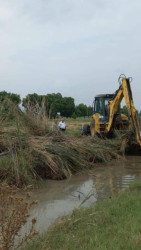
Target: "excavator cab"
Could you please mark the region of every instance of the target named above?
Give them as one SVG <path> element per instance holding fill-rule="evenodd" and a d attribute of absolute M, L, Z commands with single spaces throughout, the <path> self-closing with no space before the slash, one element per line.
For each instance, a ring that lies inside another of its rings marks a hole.
<path fill-rule="evenodd" d="M 111 102 L 114 98 L 116 93 L 114 94 L 100 94 L 95 96 L 93 104 L 93 118 L 90 125 L 86 124 L 84 124 L 82 132 L 82 134 L 86 135 L 91 134 L 93 137 L 96 133 L 103 136 L 105 134 L 106 130 L 106 125 L 107 125 L 109 121 L 110 107 L 110 100 Z M 126 129 L 128 125 L 128 119 L 125 115 L 121 114 L 121 107 L 119 104 L 119 108 L 116 114 L 115 119 L 115 129 L 122 130 L 123 130 L 124 127 Z"/>
<path fill-rule="evenodd" d="M 115 94 L 103 94 L 95 96 L 94 105 L 94 109 L 93 107 L 94 114 L 98 113 L 100 115 L 99 119 L 101 120 L 99 121 L 104 121 L 108 120 L 109 110 L 109 101 L 113 99 L 114 95 Z"/>
<path fill-rule="evenodd" d="M 141 147 L 141 128 L 140 121 L 138 117 L 138 113 L 135 108 L 134 106 L 131 88 L 131 85 L 130 85 L 132 78 L 126 78 L 126 76 L 122 74 L 119 78 L 119 87 L 116 91 L 115 94 L 108 94 L 98 95 L 95 97 L 94 104 L 94 112 L 92 118 L 92 120 L 90 124 L 84 124 L 84 125 L 82 129 L 82 134 L 88 135 L 89 133 L 92 136 L 99 135 L 97 136 L 103 137 L 111 135 L 117 129 L 123 132 L 127 132 L 129 129 L 129 131 L 134 133 L 135 135 L 136 140 L 139 146 Z M 120 110 L 120 105 L 123 98 L 125 99 L 125 101 L 128 111 L 128 117 L 123 114 L 121 114 Z"/>

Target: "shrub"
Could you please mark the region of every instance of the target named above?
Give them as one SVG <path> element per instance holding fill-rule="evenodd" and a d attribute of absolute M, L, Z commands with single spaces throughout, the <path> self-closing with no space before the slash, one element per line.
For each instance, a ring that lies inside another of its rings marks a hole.
<path fill-rule="evenodd" d="M 22 227 L 26 222 L 28 217 L 29 217 L 29 212 L 30 208 L 37 202 L 30 202 L 26 200 L 29 196 L 27 193 L 27 197 L 21 198 L 18 193 L 18 189 L 13 187 L 8 186 L 6 183 L 3 183 L 0 188 L 0 249 L 4 250 L 8 250 L 17 249 L 27 242 L 36 235 L 38 233 L 34 230 L 34 226 L 36 222 L 36 218 L 32 219 L 31 223 L 31 227 L 28 233 L 24 235 L 21 239 L 20 235 L 20 231 Z"/>

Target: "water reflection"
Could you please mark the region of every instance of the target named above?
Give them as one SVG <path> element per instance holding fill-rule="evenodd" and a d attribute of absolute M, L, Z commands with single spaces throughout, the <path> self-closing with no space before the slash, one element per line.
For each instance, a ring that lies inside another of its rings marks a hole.
<path fill-rule="evenodd" d="M 74 208 L 78 208 L 82 203 L 82 206 L 89 206 L 98 200 L 112 195 L 119 190 L 121 190 L 128 186 L 130 183 L 136 179 L 141 178 L 141 157 L 133 157 L 135 158 L 128 157 L 126 161 L 122 162 L 115 163 L 110 166 L 100 165 L 96 167 L 92 170 L 86 173 L 81 174 L 74 176 L 67 180 L 59 181 L 47 181 L 46 185 L 45 187 L 35 191 L 31 194 L 33 199 L 38 200 L 39 204 L 32 210 L 32 217 L 37 217 L 37 222 L 36 229 L 40 232 L 44 231 L 57 219 L 62 216 L 71 212 Z M 83 203 L 84 199 L 86 201 Z M 25 226 L 28 228 L 28 225 Z"/>

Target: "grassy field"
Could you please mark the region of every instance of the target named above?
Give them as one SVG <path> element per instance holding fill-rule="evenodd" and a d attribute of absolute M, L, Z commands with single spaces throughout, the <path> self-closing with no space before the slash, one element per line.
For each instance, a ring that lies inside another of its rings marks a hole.
<path fill-rule="evenodd" d="M 59 250 L 68 249 L 85 249 L 92 250 L 90 249 L 101 250 L 137 250 L 141 249 L 141 210 L 140 212 L 141 204 L 141 180 L 131 185 L 129 189 L 121 193 L 114 197 L 105 199 L 105 200 L 96 204 L 96 205 L 86 209 L 75 210 L 71 216 L 63 218 L 50 228 L 45 235 L 38 237 L 38 239 L 29 246 L 25 248 L 25 250 L 56 249 L 61 249 Z"/>
<path fill-rule="evenodd" d="M 78 136 L 81 134 L 82 128 L 84 124 L 90 124 L 91 118 L 92 117 L 83 117 L 79 118 L 75 118 L 77 119 L 69 118 L 65 118 L 66 128 L 65 134 L 69 135 L 73 135 Z M 48 123 L 51 131 L 52 128 L 52 124 L 53 122 L 51 119 Z M 61 118 L 57 120 L 59 121 L 58 122 L 62 119 Z"/>

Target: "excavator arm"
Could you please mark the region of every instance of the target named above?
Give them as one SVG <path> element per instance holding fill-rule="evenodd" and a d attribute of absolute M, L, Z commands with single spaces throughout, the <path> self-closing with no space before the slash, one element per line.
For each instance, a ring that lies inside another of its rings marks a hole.
<path fill-rule="evenodd" d="M 130 127 L 133 126 L 134 128 L 137 142 L 141 147 L 141 132 L 140 125 L 137 112 L 134 106 L 132 94 L 130 83 L 130 78 L 120 77 L 119 79 L 121 80 L 119 89 L 117 91 L 114 97 L 110 102 L 109 100 L 109 121 L 107 125 L 106 130 L 108 132 L 110 132 L 112 128 L 118 111 L 120 106 L 120 104 L 123 98 L 125 99 L 125 101 L 128 111 L 129 117 Z"/>

